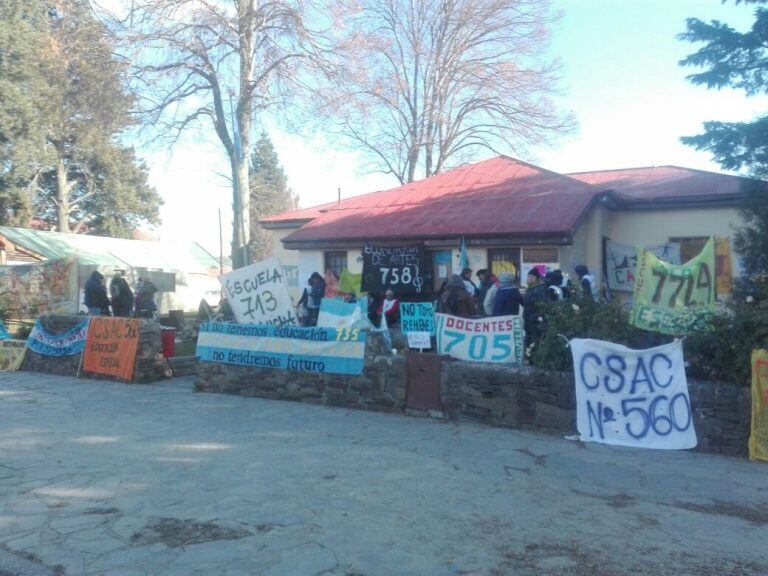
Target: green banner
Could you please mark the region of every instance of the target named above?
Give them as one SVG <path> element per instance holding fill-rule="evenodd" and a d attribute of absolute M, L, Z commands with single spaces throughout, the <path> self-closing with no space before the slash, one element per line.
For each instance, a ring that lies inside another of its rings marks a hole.
<path fill-rule="evenodd" d="M 642 247 L 638 247 L 638 260 L 631 321 L 638 328 L 679 336 L 684 334 L 685 328 L 681 318 L 693 311 L 712 309 L 715 301 L 715 241 L 711 237 L 698 256 L 681 265 L 674 265 L 664 262 Z"/>
<path fill-rule="evenodd" d="M 361 295 L 361 289 L 362 273 L 357 274 L 353 274 L 347 271 L 347 269 L 343 269 L 338 284 L 338 290 L 340 293 Z"/>

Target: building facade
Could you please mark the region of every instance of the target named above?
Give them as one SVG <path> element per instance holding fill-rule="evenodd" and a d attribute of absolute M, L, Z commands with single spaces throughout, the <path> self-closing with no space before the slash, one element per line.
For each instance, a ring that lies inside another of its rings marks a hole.
<path fill-rule="evenodd" d="M 424 245 L 432 292 L 436 291 L 447 277 L 460 271 L 460 245 L 464 241 L 470 266 L 475 271 L 487 267 L 495 273 L 514 272 L 522 282 L 532 266 L 544 266 L 572 274 L 576 265 L 585 264 L 603 285 L 609 268 L 610 242 L 631 247 L 675 244 L 683 262 L 696 255 L 710 235 L 729 240 L 741 222 L 739 210 L 747 186 L 765 183 L 740 177 L 669 166 L 568 174 L 559 174 L 507 157 L 497 157 L 389 190 L 363 195 L 338 202 L 277 215 L 261 222 L 272 233 L 274 254 L 279 257 L 292 283 L 293 296 L 297 298 L 312 272 L 331 272 L 338 278 L 343 268 L 354 274 L 362 271 L 362 247 L 367 243 L 390 246 L 418 243 Z M 738 274 L 738 258 L 736 254 L 727 261 L 730 276 Z"/>

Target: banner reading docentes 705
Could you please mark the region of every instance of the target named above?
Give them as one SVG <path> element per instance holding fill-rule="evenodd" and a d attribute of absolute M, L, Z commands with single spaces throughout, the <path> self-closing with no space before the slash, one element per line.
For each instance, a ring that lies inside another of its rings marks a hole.
<path fill-rule="evenodd" d="M 681 265 L 673 265 L 662 261 L 648 251 L 638 247 L 638 262 L 631 317 L 632 324 L 640 328 L 680 336 L 681 332 L 675 322 L 684 311 L 711 308 L 715 301 L 715 258 L 714 241 L 711 237 L 698 256 Z"/>
<path fill-rule="evenodd" d="M 506 363 L 519 365 L 523 357 L 523 340 L 520 316 L 506 316 L 475 320 L 465 319 L 445 314 L 435 314 L 438 353 L 448 354 L 455 358 L 469 361 Z"/>
<path fill-rule="evenodd" d="M 347 374 L 362 374 L 365 350 L 366 332 L 356 328 L 314 328 L 280 327 L 265 325 L 247 325 L 228 323 L 203 322 L 200 327 L 197 344 L 197 355 L 199 360 L 249 366 L 308 372 Z"/>

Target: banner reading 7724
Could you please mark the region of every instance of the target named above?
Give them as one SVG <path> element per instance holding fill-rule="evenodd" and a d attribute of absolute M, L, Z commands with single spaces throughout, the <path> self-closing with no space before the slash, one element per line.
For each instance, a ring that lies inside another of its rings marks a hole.
<path fill-rule="evenodd" d="M 523 340 L 520 316 L 506 316 L 472 320 L 439 313 L 435 315 L 438 354 L 446 354 L 458 359 L 470 361 L 507 363 L 517 365 L 521 364 L 523 356 Z"/>
<path fill-rule="evenodd" d="M 653 253 L 638 247 L 638 261 L 631 319 L 632 324 L 642 329 L 651 330 L 673 335 L 683 335 L 682 330 L 677 320 L 683 313 L 692 310 L 713 308 L 715 300 L 715 258 L 714 239 L 710 238 L 698 256 L 681 265 L 673 265 L 660 260 Z"/>

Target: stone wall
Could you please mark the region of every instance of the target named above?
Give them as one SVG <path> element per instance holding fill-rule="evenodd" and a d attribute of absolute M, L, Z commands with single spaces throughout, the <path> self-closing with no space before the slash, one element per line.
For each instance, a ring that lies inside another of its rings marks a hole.
<path fill-rule="evenodd" d="M 162 354 L 162 348 L 160 334 L 160 324 L 155 320 L 141 320 L 139 342 L 133 379 L 133 383 L 145 383 L 160 380 L 170 375 L 170 369 Z M 81 363 L 81 354 L 60 357 L 46 356 L 27 350 L 25 357 L 19 370 L 59 375 L 76 376 Z M 46 330 L 53 334 L 59 334 L 71 329 L 81 322 L 84 317 L 75 315 L 47 315 L 39 317 L 41 322 Z M 85 377 L 106 378 L 101 375 L 90 375 L 81 370 L 80 375 Z"/>
<path fill-rule="evenodd" d="M 440 377 L 442 412 L 447 419 L 471 421 L 501 427 L 533 430 L 564 435 L 576 435 L 575 393 L 572 373 L 543 371 L 532 367 L 516 367 L 455 361 L 445 361 L 442 366 Z M 196 390 L 316 403 L 347 407 L 417 414 L 426 412 L 408 410 L 406 403 L 407 386 L 418 386 L 418 382 L 407 382 L 405 357 L 368 353 L 363 376 L 327 375 L 245 367 L 206 362 L 199 362 Z M 689 380 L 691 404 L 700 450 L 736 456 L 747 456 L 751 403 L 749 390 L 729 384 Z"/>

